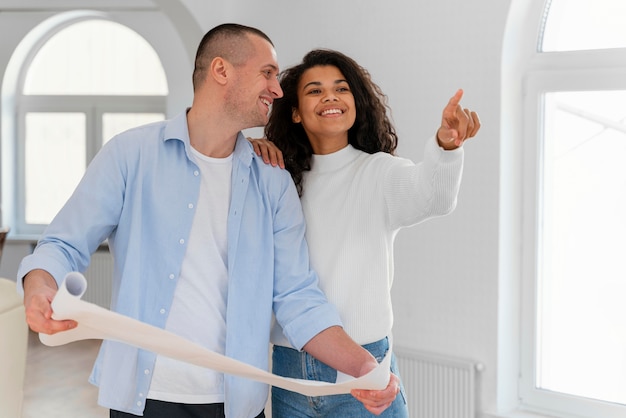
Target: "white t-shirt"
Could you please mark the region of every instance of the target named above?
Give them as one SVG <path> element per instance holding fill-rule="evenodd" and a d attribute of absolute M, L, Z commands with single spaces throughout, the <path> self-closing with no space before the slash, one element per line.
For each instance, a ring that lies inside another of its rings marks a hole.
<path fill-rule="evenodd" d="M 205 156 L 192 148 L 193 157 L 202 175 L 200 191 L 187 249 L 181 268 L 181 273 L 166 325 L 166 330 L 176 333 L 210 350 L 223 354 L 225 346 L 226 328 L 226 309 L 228 285 L 227 256 L 227 221 L 231 189 L 232 155 L 226 158 L 213 158 Z M 148 398 L 165 401 L 191 404 L 224 402 L 223 374 L 207 368 L 200 367 L 159 355 L 156 361 Z"/>

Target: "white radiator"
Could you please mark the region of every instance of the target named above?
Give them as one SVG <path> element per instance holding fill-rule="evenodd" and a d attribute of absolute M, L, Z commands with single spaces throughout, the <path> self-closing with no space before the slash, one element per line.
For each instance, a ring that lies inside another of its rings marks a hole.
<path fill-rule="evenodd" d="M 92 256 L 90 265 L 85 274 L 88 285 L 85 293 L 82 299 L 95 304 L 104 308 L 109 309 L 110 305 L 112 288 L 113 258 L 106 247 L 102 247 L 95 252 Z"/>
<path fill-rule="evenodd" d="M 482 364 L 470 360 L 458 359 L 396 347 L 393 348 L 397 358 L 399 370 L 406 391 L 410 418 L 475 418 L 477 414 L 477 388 L 479 373 L 483 368 Z"/>

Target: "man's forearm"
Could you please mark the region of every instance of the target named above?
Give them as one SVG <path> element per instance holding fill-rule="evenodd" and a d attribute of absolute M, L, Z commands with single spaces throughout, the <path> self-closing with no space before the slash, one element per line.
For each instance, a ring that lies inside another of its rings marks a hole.
<path fill-rule="evenodd" d="M 378 364 L 375 358 L 367 351 L 353 341 L 340 326 L 333 326 L 319 333 L 303 346 L 303 350 L 310 354 L 317 359 L 341 372 L 355 377 L 359 377 L 373 370 Z"/>

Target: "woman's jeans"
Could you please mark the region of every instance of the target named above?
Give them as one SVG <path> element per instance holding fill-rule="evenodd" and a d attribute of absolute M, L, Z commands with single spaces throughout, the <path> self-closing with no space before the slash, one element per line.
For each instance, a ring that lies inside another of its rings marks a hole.
<path fill-rule="evenodd" d="M 344 418 L 374 417 L 375 415 L 366 410 L 362 403 L 349 394 L 314 397 L 309 397 L 273 386 L 272 391 L 272 418 L 303 418 L 307 417 Z M 280 346 L 274 346 L 273 353 L 273 373 L 280 376 L 335 383 L 337 374 L 336 370 L 315 359 L 307 353 Z M 400 392 L 391 406 L 378 416 L 382 418 L 408 418 L 408 410 L 405 391 L 401 382 Z M 379 363 L 382 361 L 389 349 L 389 339 L 385 338 L 376 342 L 362 346 L 374 356 Z M 395 355 L 392 354 L 391 365 L 391 372 L 400 378 Z"/>

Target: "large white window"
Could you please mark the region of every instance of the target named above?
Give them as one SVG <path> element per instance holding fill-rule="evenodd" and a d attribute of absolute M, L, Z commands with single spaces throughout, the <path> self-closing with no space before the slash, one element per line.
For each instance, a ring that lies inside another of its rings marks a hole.
<path fill-rule="evenodd" d="M 524 408 L 562 417 L 609 418 L 626 416 L 626 305 L 623 300 L 626 293 L 626 193 L 626 165 L 622 162 L 626 148 L 626 3 L 622 0 L 552 0 L 546 4 L 537 53 L 529 65 L 525 81 L 523 168 L 524 174 L 523 309 L 522 365 L 520 385 L 520 399 Z"/>
<path fill-rule="evenodd" d="M 15 231 L 19 234 L 39 234 L 51 220 L 75 188 L 87 165 L 106 140 L 125 129 L 165 118 L 168 87 L 164 69 L 155 51 L 145 39 L 126 26 L 104 19 L 90 19 L 73 23 L 50 35 L 47 41 L 31 52 L 29 63 L 21 79 L 16 100 L 17 116 L 17 155 L 16 220 Z"/>

